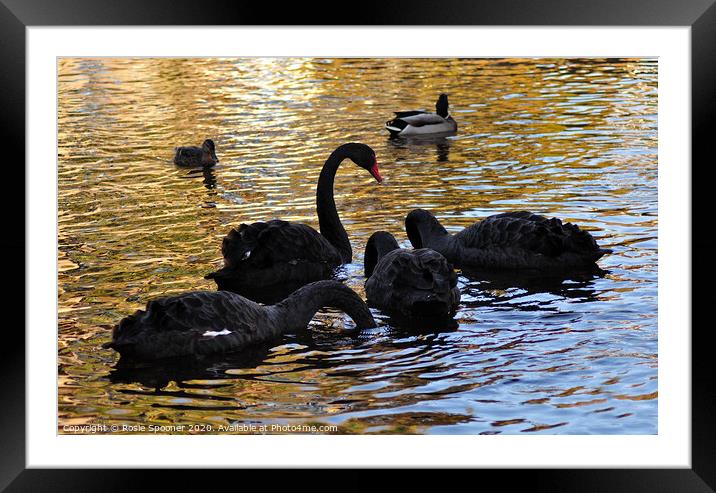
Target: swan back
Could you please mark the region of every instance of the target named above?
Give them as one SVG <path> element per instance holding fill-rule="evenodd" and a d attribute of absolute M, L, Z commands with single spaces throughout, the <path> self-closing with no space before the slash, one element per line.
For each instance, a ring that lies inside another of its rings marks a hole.
<path fill-rule="evenodd" d="M 244 346 L 276 337 L 281 331 L 266 308 L 236 294 L 225 291 L 196 291 L 173 296 L 159 298 L 148 302 L 145 310 L 140 310 L 121 320 L 113 332 L 112 343 L 106 344 L 128 358 L 149 360 L 193 354 L 198 355 L 237 350 Z"/>
<path fill-rule="evenodd" d="M 232 267 L 240 265 L 244 268 L 265 268 L 281 263 L 285 263 L 295 260 L 324 261 L 332 265 L 340 265 L 340 256 L 336 249 L 320 234 L 309 226 L 299 223 L 295 223 L 279 220 L 273 220 L 266 222 L 258 222 L 251 224 L 241 224 L 237 229 L 232 229 L 222 242 L 222 253 L 226 266 Z"/>
<path fill-rule="evenodd" d="M 600 248 L 591 234 L 572 223 L 564 223 L 557 218 L 549 218 L 526 211 L 517 211 L 490 216 L 454 235 L 460 266 L 494 269 L 534 269 L 546 271 L 567 271 L 589 267 L 610 250 Z"/>
<path fill-rule="evenodd" d="M 556 218 L 548 218 L 525 211 L 510 212 L 490 216 L 453 235 L 448 234 L 432 214 L 422 209 L 412 211 L 406 218 L 406 231 L 411 242 L 415 248 L 429 247 L 443 254 L 447 260 L 462 268 L 475 268 L 493 270 L 526 269 L 563 272 L 590 267 L 600 258 L 611 250 L 600 248 L 593 237 L 586 231 L 571 223 L 564 223 Z"/>
<path fill-rule="evenodd" d="M 342 263 L 341 255 L 327 239 L 307 225 L 277 220 L 243 225 L 231 231 L 224 239 L 222 245 L 222 253 L 224 257 L 224 268 L 206 275 L 206 279 L 213 279 L 220 290 L 229 290 L 263 303 L 274 303 L 283 299 L 300 287 L 314 281 L 328 278 L 332 275 L 334 268 Z"/>
<path fill-rule="evenodd" d="M 455 313 L 460 297 L 460 292 L 457 286 L 457 275 L 444 256 L 433 250 L 424 248 L 415 250 L 395 249 L 381 256 L 365 286 L 369 303 L 389 313 L 411 318 L 421 316 L 439 317 L 450 316 Z"/>
<path fill-rule="evenodd" d="M 465 229 L 456 235 L 456 240 L 468 247 L 482 249 L 507 247 L 518 248 L 551 257 L 555 257 L 567 252 L 596 252 L 600 250 L 594 238 L 586 231 L 571 223 L 564 223 L 558 218 L 549 218 L 526 211 L 517 211 L 490 216 Z"/>

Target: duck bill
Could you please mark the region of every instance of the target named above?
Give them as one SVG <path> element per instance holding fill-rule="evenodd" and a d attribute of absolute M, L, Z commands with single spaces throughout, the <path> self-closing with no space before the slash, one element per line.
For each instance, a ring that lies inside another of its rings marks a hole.
<path fill-rule="evenodd" d="M 375 178 L 378 183 L 382 183 L 383 179 L 380 174 L 377 163 L 375 163 L 371 168 L 369 171 L 371 175 Z"/>

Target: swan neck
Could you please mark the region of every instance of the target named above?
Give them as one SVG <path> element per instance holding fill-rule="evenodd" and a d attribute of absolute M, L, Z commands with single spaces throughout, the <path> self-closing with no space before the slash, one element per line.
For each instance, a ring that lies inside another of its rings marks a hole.
<path fill-rule="evenodd" d="M 337 170 L 343 160 L 347 157 L 340 146 L 329 156 L 322 169 L 319 177 L 316 194 L 316 204 L 320 230 L 321 234 L 338 250 L 344 263 L 350 263 L 352 259 L 352 250 L 348 236 L 338 214 L 334 198 L 334 181 Z"/>
<path fill-rule="evenodd" d="M 379 261 L 387 254 L 390 252 L 400 248 L 394 237 L 388 233 L 380 231 L 373 234 L 367 243 L 364 258 L 364 270 L 366 278 L 370 277 Z"/>
<path fill-rule="evenodd" d="M 409 239 L 414 248 L 430 248 L 440 252 L 440 248 L 451 241 L 452 236 L 436 219 L 431 217 L 430 220 L 410 221 L 406 223 L 406 228 Z"/>
<path fill-rule="evenodd" d="M 337 281 L 319 281 L 307 285 L 296 291 L 285 300 L 274 306 L 282 320 L 286 331 L 295 331 L 303 329 L 307 326 L 318 310 L 324 307 L 330 307 L 339 309 L 349 315 L 360 329 L 374 327 L 376 324 L 367 306 L 354 291 Z"/>

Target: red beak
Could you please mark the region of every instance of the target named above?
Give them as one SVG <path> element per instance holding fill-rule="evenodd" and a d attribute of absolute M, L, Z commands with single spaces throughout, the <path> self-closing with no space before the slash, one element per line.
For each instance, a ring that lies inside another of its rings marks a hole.
<path fill-rule="evenodd" d="M 380 183 L 381 183 L 383 179 L 382 178 L 379 171 L 377 163 L 377 159 L 369 171 L 374 178 Z"/>

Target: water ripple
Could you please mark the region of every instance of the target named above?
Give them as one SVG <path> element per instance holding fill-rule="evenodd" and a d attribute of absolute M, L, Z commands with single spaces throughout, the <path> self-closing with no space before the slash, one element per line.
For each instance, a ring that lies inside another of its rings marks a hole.
<path fill-rule="evenodd" d="M 581 59 L 65 59 L 59 59 L 58 153 L 59 423 L 154 424 L 320 423 L 337 425 L 340 433 L 595 434 L 656 434 L 657 400 L 657 61 L 649 60 Z M 160 367 L 121 368 L 114 353 L 101 348 L 113 324 L 154 297 L 191 289 L 214 289 L 202 276 L 221 265 L 220 242 L 228 230 L 239 223 L 278 217 L 318 226 L 314 205 L 315 182 L 329 151 L 345 141 L 363 141 L 375 148 L 386 182 L 377 187 L 363 171 L 345 164 L 336 179 L 336 200 L 356 253 L 355 261 L 341 270 L 340 277 L 363 295 L 362 249 L 373 230 L 389 230 L 407 247 L 402 225 L 406 213 L 417 206 L 431 209 L 452 232 L 490 214 L 523 208 L 580 223 L 614 253 L 600 261 L 604 274 L 574 280 L 474 280 L 465 272 L 458 278 L 463 294 L 456 327 L 417 333 L 391 326 L 391 320 L 377 313 L 382 326 L 353 337 L 340 333 L 346 317 L 330 309 L 320 314 L 307 331 L 287 336 L 276 347 L 259 347 L 238 355 Z M 387 139 L 382 125 L 396 109 L 431 108 L 437 92 L 450 93 L 451 111 L 461 127 L 457 136 L 436 141 L 402 142 Z M 176 169 L 170 162 L 174 145 L 199 143 L 213 137 L 222 163 L 206 172 Z"/>

